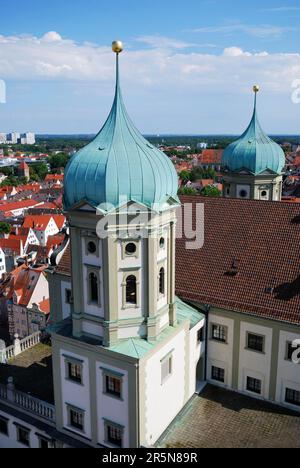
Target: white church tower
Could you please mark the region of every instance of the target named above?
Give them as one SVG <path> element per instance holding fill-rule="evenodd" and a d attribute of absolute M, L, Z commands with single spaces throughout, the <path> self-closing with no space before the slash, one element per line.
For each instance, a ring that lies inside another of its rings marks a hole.
<path fill-rule="evenodd" d="M 176 172 L 171 161 L 161 152 L 142 137 L 130 120 L 122 99 L 119 80 L 119 55 L 123 50 L 122 44 L 118 41 L 112 44 L 117 59 L 115 98 L 108 119 L 94 140 L 73 156 L 66 170 L 64 203 L 70 226 L 72 271 L 72 305 L 71 316 L 63 320 L 63 312 L 55 310 L 52 314 L 56 321 L 52 334 L 55 401 L 57 412 L 57 429 L 85 441 L 93 447 L 139 447 L 153 445 L 194 393 L 196 389 L 196 381 L 204 378 L 204 347 L 203 338 L 204 316 L 175 297 L 175 246 L 176 212 L 180 204 L 177 195 L 178 184 Z"/>

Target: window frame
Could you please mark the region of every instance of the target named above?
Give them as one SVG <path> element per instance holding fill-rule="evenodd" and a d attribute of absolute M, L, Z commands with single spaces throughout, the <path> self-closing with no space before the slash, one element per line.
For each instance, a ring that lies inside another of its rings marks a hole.
<path fill-rule="evenodd" d="M 228 327 L 225 325 L 224 325 L 217 323 L 211 323 L 211 340 L 218 343 L 224 344 L 228 344 Z M 220 336 L 224 335 L 225 339 L 215 337 L 214 334 L 214 328 L 217 327 L 224 329 L 224 333 L 219 333 Z"/>
<path fill-rule="evenodd" d="M 9 419 L 4 417 L 5 416 L 0 415 L 0 424 L 3 423 L 5 424 L 6 430 L 7 431 L 2 431 L 0 425 L 0 434 L 4 435 L 8 437 L 9 437 Z"/>
<path fill-rule="evenodd" d="M 98 257 L 99 259 L 99 254 L 100 250 L 99 245 L 99 239 L 98 239 L 95 237 L 86 237 L 85 240 L 85 252 L 86 256 L 91 257 Z M 89 252 L 89 245 L 92 241 L 95 245 L 96 249 L 95 253 L 93 253 Z"/>
<path fill-rule="evenodd" d="M 212 365 L 211 368 L 211 380 L 224 384 L 225 384 L 225 369 Z M 214 371 L 218 371 L 218 375 L 214 375 Z M 220 377 L 223 372 L 223 378 Z"/>
<path fill-rule="evenodd" d="M 255 352 L 261 354 L 265 354 L 266 337 L 267 336 L 258 334 L 258 333 L 246 331 L 246 350 L 253 352 Z M 262 339 L 262 350 L 253 348 L 249 346 L 249 337 L 251 336 L 257 338 Z"/>
<path fill-rule="evenodd" d="M 139 259 L 140 257 L 140 242 L 142 242 L 138 239 L 122 239 L 121 242 L 122 242 L 121 246 L 122 256 L 122 260 L 133 258 Z M 129 244 L 134 244 L 136 248 L 136 250 L 135 252 L 131 254 L 126 252 L 126 246 Z"/>
<path fill-rule="evenodd" d="M 104 368 L 100 368 L 102 372 L 103 382 L 103 394 L 109 397 L 114 398 L 120 401 L 123 401 L 124 383 L 124 374 L 119 373 L 119 372 Z M 120 384 L 120 393 L 115 393 L 111 391 L 109 391 L 107 383 L 107 379 L 110 379 L 108 378 L 116 379 L 114 380 L 119 380 Z"/>
<path fill-rule="evenodd" d="M 104 425 L 105 439 L 105 443 L 108 444 L 113 447 L 118 448 L 123 448 L 124 446 L 124 437 L 125 427 L 121 425 L 108 420 L 104 419 Z M 121 436 L 120 441 L 120 443 L 115 444 L 113 439 L 109 440 L 109 430 L 111 429 L 119 431 L 120 431 Z"/>
<path fill-rule="evenodd" d="M 72 289 L 66 288 L 65 288 L 65 303 L 69 305 L 71 305 L 73 302 L 72 293 Z"/>
<path fill-rule="evenodd" d="M 68 428 L 71 430 L 77 431 L 84 434 L 85 432 L 85 417 L 86 411 L 82 409 L 78 408 L 73 405 L 66 403 L 68 420 L 67 425 L 68 423 Z M 78 413 L 78 415 L 82 417 L 82 428 L 81 426 L 72 424 L 72 413 Z"/>
<path fill-rule="evenodd" d="M 262 395 L 263 389 L 263 384 L 262 380 L 259 379 L 254 377 L 248 376 L 246 378 L 246 391 L 257 395 Z M 253 385 L 250 384 L 253 383 Z"/>
<path fill-rule="evenodd" d="M 53 441 L 45 436 L 42 435 L 37 433 L 36 435 L 38 439 L 39 447 L 41 449 L 52 448 Z M 47 443 L 49 445 L 46 447 L 41 447 L 41 443 L 42 441 Z"/>
<path fill-rule="evenodd" d="M 172 377 L 173 373 L 173 354 L 174 350 L 172 350 L 160 361 L 161 369 L 161 384 L 162 386 Z M 165 368 L 164 366 L 167 366 L 167 373 L 165 374 L 164 372 Z"/>
<path fill-rule="evenodd" d="M 128 270 L 124 273 L 123 277 L 122 288 L 122 308 L 123 310 L 130 309 L 139 309 L 140 307 L 141 296 L 140 295 L 140 270 L 134 269 L 130 270 Z M 127 280 L 130 276 L 134 276 L 136 279 L 136 304 L 127 302 Z"/>
<path fill-rule="evenodd" d="M 163 298 L 166 297 L 166 269 L 164 265 L 160 266 L 159 267 L 158 283 L 159 289 L 159 298 Z"/>
<path fill-rule="evenodd" d="M 17 442 L 26 447 L 29 448 L 31 447 L 30 440 L 30 436 L 31 430 L 28 428 L 23 426 L 16 423 L 15 423 L 17 435 Z M 27 436 L 28 434 L 28 440 L 26 439 L 21 440 L 20 434 L 22 430 Z"/>
<path fill-rule="evenodd" d="M 300 391 L 295 389 L 293 389 L 286 387 L 285 392 L 285 403 L 298 407 L 300 407 Z M 294 399 L 288 399 L 288 392 L 292 393 L 294 395 L 298 395 L 299 397 L 299 404 L 297 401 L 296 403 Z"/>
<path fill-rule="evenodd" d="M 66 380 L 72 383 L 79 385 L 84 386 L 83 377 L 83 369 L 84 361 L 68 356 L 64 355 L 65 363 L 65 376 Z M 80 381 L 70 376 L 70 365 L 80 366 L 81 370 L 81 379 Z"/>
<path fill-rule="evenodd" d="M 101 275 L 101 267 L 97 267 L 89 265 L 86 265 L 86 270 L 87 278 L 86 276 L 87 286 L 87 302 L 89 306 L 95 306 L 101 308 L 102 306 L 102 302 Z M 96 301 L 92 301 L 91 292 L 91 285 L 90 278 L 93 273 L 96 276 L 98 288 L 98 300 Z"/>

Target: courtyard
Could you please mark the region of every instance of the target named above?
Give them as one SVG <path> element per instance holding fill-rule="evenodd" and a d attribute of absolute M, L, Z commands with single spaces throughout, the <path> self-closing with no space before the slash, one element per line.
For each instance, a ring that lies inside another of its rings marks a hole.
<path fill-rule="evenodd" d="M 192 399 L 158 442 L 156 447 L 167 448 L 300 448 L 300 414 L 292 412 L 277 406 L 213 386 L 208 385 L 201 394 L 193 397 Z"/>

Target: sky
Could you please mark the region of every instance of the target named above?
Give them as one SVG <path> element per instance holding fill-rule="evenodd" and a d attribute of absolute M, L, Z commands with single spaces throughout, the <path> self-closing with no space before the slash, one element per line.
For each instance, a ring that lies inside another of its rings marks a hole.
<path fill-rule="evenodd" d="M 115 38 L 124 41 L 124 50 L 120 58 L 121 81 L 124 100 L 129 113 L 139 130 L 145 134 L 240 134 L 248 124 L 252 113 L 254 83 L 261 86 L 258 104 L 260 121 L 268 134 L 300 134 L 300 0 L 254 0 L 247 2 L 228 0 L 50 0 L 1 0 L 0 47 L 0 84 L 6 84 L 6 103 L 0 103 L 0 133 L 13 131 L 60 134 L 95 133 L 101 128 L 111 107 L 114 92 L 115 58 L 111 50 L 111 43 Z"/>

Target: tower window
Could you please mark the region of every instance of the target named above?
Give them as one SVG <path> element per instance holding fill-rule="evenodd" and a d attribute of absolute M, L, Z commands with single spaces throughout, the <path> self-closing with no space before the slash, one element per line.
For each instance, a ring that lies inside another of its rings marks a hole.
<path fill-rule="evenodd" d="M 89 276 L 89 280 L 90 296 L 90 301 L 93 303 L 98 303 L 99 301 L 99 294 L 98 283 L 98 279 L 96 274 L 92 272 Z"/>
<path fill-rule="evenodd" d="M 97 250 L 97 248 L 94 242 L 89 242 L 87 246 L 87 249 L 90 254 L 95 254 Z"/>
<path fill-rule="evenodd" d="M 262 191 L 261 194 L 262 197 L 267 197 L 267 191 Z"/>
<path fill-rule="evenodd" d="M 163 237 L 160 239 L 160 243 L 159 244 L 161 249 L 163 249 L 165 246 L 165 239 Z"/>
<path fill-rule="evenodd" d="M 128 243 L 125 248 L 126 255 L 134 255 L 136 253 L 137 249 L 136 244 L 132 243 Z"/>
<path fill-rule="evenodd" d="M 137 303 L 137 281 L 135 276 L 131 275 L 126 280 L 126 303 L 136 305 Z"/>
<path fill-rule="evenodd" d="M 165 293 L 165 269 L 163 268 L 160 269 L 159 278 L 159 293 L 162 295 L 166 294 Z"/>

